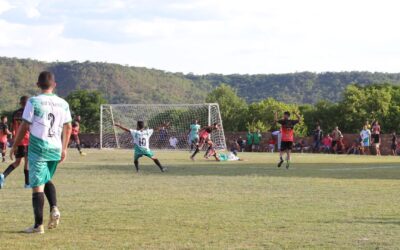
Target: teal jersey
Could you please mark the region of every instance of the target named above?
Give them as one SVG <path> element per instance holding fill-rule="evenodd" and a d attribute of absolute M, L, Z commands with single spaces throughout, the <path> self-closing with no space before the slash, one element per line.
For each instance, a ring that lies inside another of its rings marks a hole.
<path fill-rule="evenodd" d="M 198 137 L 199 136 L 198 134 L 201 128 L 202 127 L 198 124 L 191 124 L 190 127 L 190 138 L 193 139 Z"/>

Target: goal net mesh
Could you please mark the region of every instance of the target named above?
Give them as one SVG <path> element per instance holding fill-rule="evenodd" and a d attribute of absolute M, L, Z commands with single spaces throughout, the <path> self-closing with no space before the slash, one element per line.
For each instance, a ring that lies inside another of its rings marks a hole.
<path fill-rule="evenodd" d="M 213 131 L 210 138 L 218 149 L 225 149 L 226 145 L 220 112 L 218 104 L 166 104 L 162 105 L 142 104 L 138 105 L 118 104 L 101 105 L 100 144 L 102 148 L 133 148 L 133 140 L 130 134 L 114 126 L 116 123 L 132 129 L 136 129 L 137 121 L 144 121 L 146 127 L 154 129 L 154 133 L 150 139 L 150 148 L 157 150 L 190 150 L 189 133 L 189 127 L 196 119 L 202 127 L 217 123 L 221 124 L 221 129 Z"/>

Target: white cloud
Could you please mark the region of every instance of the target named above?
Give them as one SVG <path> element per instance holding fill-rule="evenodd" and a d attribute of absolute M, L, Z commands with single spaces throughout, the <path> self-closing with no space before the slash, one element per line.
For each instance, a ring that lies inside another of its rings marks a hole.
<path fill-rule="evenodd" d="M 54 0 L 20 1 L 7 2 L 0 0 L 0 55 L 7 56 L 29 57 L 46 60 L 88 60 L 105 61 L 158 68 L 173 71 L 204 73 L 212 72 L 223 73 L 273 73 L 309 70 L 314 71 L 368 70 L 400 72 L 398 61 L 400 54 L 397 14 L 400 4 L 393 0 L 374 1 L 370 0 L 344 0 L 328 1 L 306 0 L 302 1 L 290 0 L 273 1 L 269 0 L 185 0 L 138 0 L 98 1 L 92 0 L 80 1 L 72 0 L 67 2 Z"/>

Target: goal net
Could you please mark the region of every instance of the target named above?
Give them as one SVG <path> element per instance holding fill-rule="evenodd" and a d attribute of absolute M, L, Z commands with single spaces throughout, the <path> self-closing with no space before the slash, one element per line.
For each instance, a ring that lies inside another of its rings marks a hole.
<path fill-rule="evenodd" d="M 211 104 L 136 104 L 111 104 L 101 105 L 100 130 L 100 148 L 133 148 L 133 140 L 130 134 L 114 126 L 115 123 L 120 124 L 128 128 L 136 129 L 137 121 L 144 121 L 146 126 L 155 130 L 150 140 L 150 148 L 157 150 L 189 150 L 190 146 L 188 134 L 190 125 L 197 119 L 201 127 L 219 123 L 222 129 L 213 131 L 210 138 L 218 149 L 226 149 L 226 145 L 219 105 L 213 103 Z"/>

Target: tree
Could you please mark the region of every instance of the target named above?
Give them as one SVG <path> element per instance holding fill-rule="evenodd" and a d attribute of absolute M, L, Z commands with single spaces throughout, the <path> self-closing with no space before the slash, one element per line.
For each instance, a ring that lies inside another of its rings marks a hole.
<path fill-rule="evenodd" d="M 246 123 L 247 105 L 244 99 L 239 97 L 234 89 L 228 85 L 222 84 L 209 93 L 206 99 L 206 102 L 211 103 L 217 103 L 219 104 L 224 127 L 228 131 L 242 131 L 246 129 Z"/>
<path fill-rule="evenodd" d="M 80 126 L 82 132 L 91 133 L 99 133 L 100 111 L 100 104 L 106 104 L 107 102 L 103 97 L 101 93 L 97 91 L 77 90 L 70 93 L 66 98 L 66 99 L 70 106 L 71 111 L 73 115 L 80 115 L 82 119 Z"/>

